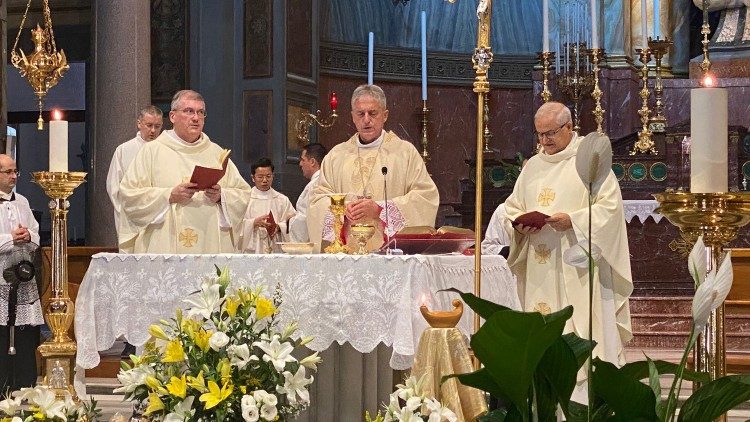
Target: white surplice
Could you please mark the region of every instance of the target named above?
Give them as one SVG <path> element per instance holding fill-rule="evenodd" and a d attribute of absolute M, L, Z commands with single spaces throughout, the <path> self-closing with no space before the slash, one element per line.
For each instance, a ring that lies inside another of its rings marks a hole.
<path fill-rule="evenodd" d="M 266 191 L 262 191 L 255 187 L 251 189 L 251 197 L 244 215 L 238 251 L 246 253 L 265 253 L 276 250 L 275 243 L 281 241 L 289 240 L 287 221 L 296 214 L 289 198 L 271 188 Z M 274 238 L 269 238 L 267 230 L 261 227 L 253 227 L 254 219 L 268 214 L 270 212 L 279 228 Z"/>
<path fill-rule="evenodd" d="M 119 218 L 122 207 L 119 197 L 119 189 L 120 183 L 126 171 L 140 150 L 146 143 L 138 132 L 135 137 L 123 143 L 116 148 L 111 161 L 106 181 L 106 188 L 114 209 L 115 229 L 119 231 Z"/>
<path fill-rule="evenodd" d="M 320 170 L 316 170 L 300 195 L 296 203 L 296 213 L 289 221 L 289 228 L 290 238 L 292 242 L 310 242 L 310 238 L 307 226 L 307 214 L 312 192 L 319 182 Z"/>

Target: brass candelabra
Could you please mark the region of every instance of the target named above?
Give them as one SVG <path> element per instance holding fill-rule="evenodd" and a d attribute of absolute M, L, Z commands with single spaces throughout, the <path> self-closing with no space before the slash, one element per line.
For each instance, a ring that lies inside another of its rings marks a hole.
<path fill-rule="evenodd" d="M 662 75 L 663 77 L 662 59 L 673 43 L 670 39 L 653 39 L 649 38 L 648 45 L 653 54 L 656 64 L 656 69 L 654 88 L 654 114 L 650 117 L 649 124 L 649 130 L 653 133 L 665 133 L 667 124 L 667 120 L 664 114 L 663 92 Z"/>
<path fill-rule="evenodd" d="M 699 66 L 705 77 L 710 70 L 711 64 L 709 56 L 709 52 L 708 47 L 709 42 L 710 26 L 708 18 L 708 9 L 707 0 L 702 0 L 703 23 L 701 28 L 702 42 L 701 40 L 703 55 L 703 59 Z"/>
<path fill-rule="evenodd" d="M 74 318 L 74 303 L 69 297 L 68 289 L 67 215 L 70 204 L 67 199 L 79 185 L 85 181 L 86 172 L 33 172 L 34 182 L 41 186 L 51 200 L 49 204 L 52 223 L 52 252 L 51 297 L 44 306 L 44 317 L 54 335 L 38 347 L 43 360 L 44 384 L 54 389 L 57 396 L 61 398 L 67 391 L 75 397 L 75 391 L 73 387 L 73 371 L 75 366 L 76 342 L 67 335 Z"/>
<path fill-rule="evenodd" d="M 586 69 L 586 52 L 587 50 L 585 42 L 565 44 L 565 46 L 568 50 L 569 59 L 564 71 L 557 77 L 559 89 L 573 100 L 574 109 L 573 114 L 574 131 L 580 132 L 580 115 L 581 101 L 585 95 L 589 93 L 593 86 L 594 82 L 592 73 Z"/>
<path fill-rule="evenodd" d="M 430 156 L 428 150 L 428 132 L 429 114 L 430 110 L 427 106 L 427 101 L 423 99 L 422 103 L 421 116 L 421 142 L 422 150 L 421 155 L 423 160 L 425 164 L 430 160 Z"/>
<path fill-rule="evenodd" d="M 551 61 L 553 60 L 555 53 L 547 51 L 539 53 L 540 60 L 542 65 L 543 85 L 543 89 L 540 95 L 544 103 L 550 102 L 552 95 L 548 85 L 549 84 L 550 68 Z"/>
<path fill-rule="evenodd" d="M 296 123 L 297 139 L 299 144 L 303 146 L 309 144 L 309 127 L 314 123 L 324 129 L 330 128 L 336 121 L 338 116 L 337 111 L 338 100 L 335 92 L 331 92 L 329 100 L 329 104 L 331 109 L 331 115 L 323 117 L 320 110 L 317 110 L 315 114 L 309 113 L 303 113 L 300 120 Z"/>
<path fill-rule="evenodd" d="M 341 240 L 341 234 L 343 226 L 343 220 L 345 212 L 345 202 L 346 194 L 329 194 L 331 203 L 328 209 L 332 212 L 334 220 L 333 222 L 334 226 L 334 241 L 324 249 L 324 252 L 329 254 L 336 253 L 347 253 L 350 251 L 347 247 Z"/>
<path fill-rule="evenodd" d="M 599 64 L 600 60 L 604 58 L 604 49 L 598 48 L 588 50 L 592 65 L 593 83 L 593 87 L 591 95 L 595 102 L 595 106 L 592 112 L 597 127 L 596 129 L 598 133 L 605 134 L 602 124 L 603 124 L 605 110 L 601 105 L 601 98 L 603 94 L 599 85 L 599 75 L 600 69 Z"/>
<path fill-rule="evenodd" d="M 649 128 L 649 123 L 650 111 L 648 101 L 650 95 L 648 85 L 648 66 L 651 56 L 651 51 L 647 48 L 635 50 L 639 53 L 639 59 L 642 64 L 641 71 L 642 87 L 639 94 L 642 101 L 642 105 L 638 112 L 641 117 L 642 128 L 638 133 L 638 137 L 629 155 L 635 155 L 639 153 L 650 153 L 654 155 L 658 153 L 655 147 L 655 143 L 651 137 L 652 134 Z"/>
<path fill-rule="evenodd" d="M 39 116 L 37 122 L 37 129 L 42 131 L 44 122 L 42 117 L 43 101 L 49 90 L 57 84 L 69 68 L 63 49 L 57 50 L 54 35 L 49 4 L 48 0 L 42 0 L 42 9 L 44 20 L 44 28 L 37 24 L 36 29 L 31 30 L 32 40 L 34 44 L 34 51 L 27 56 L 22 50 L 18 49 L 18 44 L 32 1 L 28 0 L 11 53 L 11 64 L 19 70 L 20 75 L 28 81 L 38 99 Z"/>
<path fill-rule="evenodd" d="M 718 268 L 724 247 L 735 238 L 739 230 L 750 222 L 750 193 L 696 193 L 669 191 L 653 195 L 660 204 L 655 211 L 665 216 L 671 223 L 679 228 L 681 237 L 689 245 L 694 244 L 698 237 L 702 234 L 710 260 L 708 270 Z M 726 354 L 724 324 L 724 304 L 711 313 L 708 324 L 702 334 L 699 335 L 694 352 L 695 371 L 708 372 L 713 380 L 726 375 L 725 358 Z"/>

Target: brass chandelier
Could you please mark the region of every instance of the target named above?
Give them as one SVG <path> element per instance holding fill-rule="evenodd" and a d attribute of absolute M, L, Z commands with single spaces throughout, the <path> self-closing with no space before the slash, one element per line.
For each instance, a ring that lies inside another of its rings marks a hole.
<path fill-rule="evenodd" d="M 57 84 L 69 67 L 64 51 L 56 48 L 49 4 L 48 0 L 43 0 L 44 28 L 37 24 L 36 29 L 31 30 L 32 40 L 34 44 L 34 51 L 27 56 L 24 52 L 18 49 L 18 44 L 30 7 L 32 0 L 29 0 L 26 7 L 11 53 L 11 62 L 19 71 L 21 76 L 28 81 L 38 99 L 39 117 L 37 121 L 37 128 L 42 131 L 44 122 L 42 117 L 43 101 L 49 90 Z"/>

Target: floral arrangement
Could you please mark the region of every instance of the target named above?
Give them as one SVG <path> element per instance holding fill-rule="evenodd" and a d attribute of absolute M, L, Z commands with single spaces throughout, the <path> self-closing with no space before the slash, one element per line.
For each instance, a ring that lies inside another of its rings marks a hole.
<path fill-rule="evenodd" d="M 277 317 L 281 300 L 280 287 L 270 299 L 263 295 L 263 288 L 241 288 L 229 291 L 229 269 L 217 270 L 218 278 L 204 280 L 199 291 L 191 295 L 186 301 L 191 307 L 184 312 L 178 310 L 175 318 L 150 326 L 149 331 L 155 340 L 147 344 L 142 356 L 132 356 L 133 366 L 125 364 L 118 375 L 122 387 L 114 390 L 125 394 L 126 399 L 145 404 L 144 416 L 153 421 L 173 422 L 184 421 L 276 421 L 293 417 L 309 404 L 308 386 L 313 382 L 313 376 L 307 377 L 307 370 L 316 370 L 320 359 L 317 352 L 299 361 L 292 354 L 296 347 L 309 343 L 312 338 L 292 339 L 298 327 L 295 321 L 279 331 Z"/>
<path fill-rule="evenodd" d="M 365 413 L 365 422 L 420 422 L 424 421 L 431 422 L 457 422 L 457 417 L 453 411 L 443 405 L 437 400 L 433 398 L 428 398 L 423 391 L 424 376 L 418 380 L 413 376 L 405 380 L 405 384 L 398 384 L 395 392 L 391 394 L 387 405 L 383 404 L 385 412 L 382 416 L 379 411 L 374 420 L 370 418 L 369 412 Z"/>
<path fill-rule="evenodd" d="M 96 406 L 96 402 L 92 399 L 90 403 L 76 403 L 68 392 L 63 399 L 57 399 L 54 390 L 44 385 L 40 385 L 33 388 L 24 388 L 4 400 L 0 401 L 0 422 L 94 422 L 100 417 L 101 412 Z"/>

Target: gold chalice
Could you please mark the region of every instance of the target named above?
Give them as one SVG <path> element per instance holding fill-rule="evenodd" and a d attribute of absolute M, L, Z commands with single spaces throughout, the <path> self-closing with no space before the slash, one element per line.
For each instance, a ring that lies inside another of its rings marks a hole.
<path fill-rule="evenodd" d="M 354 254 L 359 255 L 365 255 L 369 253 L 366 247 L 368 242 L 375 232 L 375 227 L 371 224 L 363 224 L 353 224 L 350 228 L 351 234 L 356 238 L 358 247 Z"/>
<path fill-rule="evenodd" d="M 334 241 L 324 249 L 324 253 L 348 253 L 348 248 L 340 240 L 343 223 L 343 219 L 345 212 L 345 202 L 346 194 L 329 194 L 331 203 L 329 209 L 332 213 L 334 217 Z"/>

